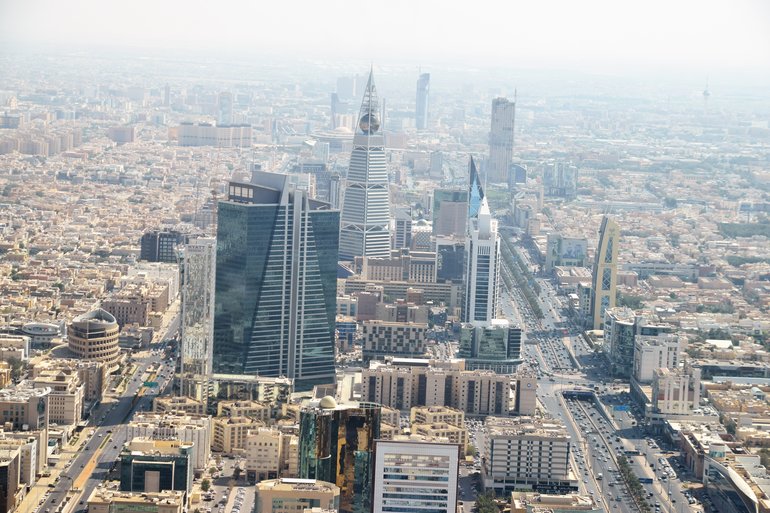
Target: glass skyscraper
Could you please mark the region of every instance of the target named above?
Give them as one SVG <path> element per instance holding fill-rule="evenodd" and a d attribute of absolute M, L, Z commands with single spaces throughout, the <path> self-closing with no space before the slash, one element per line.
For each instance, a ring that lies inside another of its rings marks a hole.
<path fill-rule="evenodd" d="M 339 251 L 341 260 L 352 260 L 357 256 L 388 258 L 390 254 L 391 241 L 389 228 L 390 220 L 389 186 L 383 135 L 380 131 L 379 104 L 372 74 L 370 73 L 359 116 L 359 122 L 354 138 L 343 201 L 339 242 Z"/>
<path fill-rule="evenodd" d="M 334 382 L 334 336 L 336 301 L 336 270 L 338 258 L 339 212 L 330 208 L 328 204 L 308 198 L 306 192 L 291 185 L 286 175 L 255 171 L 251 183 L 229 183 L 228 199 L 219 202 L 218 215 L 213 370 L 214 374 L 255 375 L 267 377 L 285 376 L 294 380 L 296 390 L 309 390 L 316 384 Z"/>
<path fill-rule="evenodd" d="M 181 394 L 204 402 L 207 398 L 208 380 L 212 370 L 212 349 L 214 325 L 214 296 L 216 260 L 216 240 L 212 238 L 201 238 L 190 241 L 184 248 L 182 296 L 182 317 L 181 328 L 182 332 L 181 355 Z"/>
<path fill-rule="evenodd" d="M 318 408 L 307 408 L 300 413 L 299 458 L 299 477 L 305 479 L 316 479 L 333 483 L 340 487 L 339 513 L 369 513 L 371 509 L 371 499 L 373 472 L 373 442 L 380 437 L 381 406 L 364 402 L 358 407 L 338 406 L 332 397 L 324 397 Z"/>
<path fill-rule="evenodd" d="M 481 205 L 481 201 L 484 199 L 485 195 L 475 163 L 471 156 L 469 167 L 469 190 L 467 198 L 468 198 L 468 221 L 473 218 L 477 218 Z"/>

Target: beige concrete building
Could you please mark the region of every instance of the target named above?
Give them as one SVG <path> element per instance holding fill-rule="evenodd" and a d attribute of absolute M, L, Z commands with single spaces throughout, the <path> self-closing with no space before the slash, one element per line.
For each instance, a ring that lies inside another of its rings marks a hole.
<path fill-rule="evenodd" d="M 283 452 L 282 459 L 286 465 L 285 475 L 282 477 L 288 477 L 290 478 L 298 476 L 299 460 L 299 439 L 297 435 L 293 434 L 287 438 L 285 438 L 282 447 Z"/>
<path fill-rule="evenodd" d="M 388 322 L 428 324 L 429 308 L 425 305 L 420 305 L 400 299 L 393 303 L 388 303 L 380 302 L 375 305 L 375 316 L 374 320 L 378 320 Z"/>
<path fill-rule="evenodd" d="M 127 439 L 142 438 L 165 440 L 178 440 L 192 445 L 192 464 L 194 469 L 204 469 L 208 467 L 212 442 L 212 424 L 210 416 L 179 414 L 137 412 L 131 421 L 125 426 Z"/>
<path fill-rule="evenodd" d="M 571 445 L 571 439 L 562 423 L 552 420 L 547 421 L 531 417 L 487 417 L 481 434 L 482 476 L 485 489 L 490 489 L 510 491 L 514 488 L 523 490 L 537 485 L 539 489 L 553 487 L 554 491 L 567 490 L 578 483 L 571 474 L 569 464 Z"/>
<path fill-rule="evenodd" d="M 131 325 L 146 326 L 149 324 L 151 310 L 150 299 L 140 295 L 122 295 L 102 301 L 102 307 L 109 312 L 115 317 L 117 323 L 122 327 Z"/>
<path fill-rule="evenodd" d="M 245 446 L 245 454 L 247 479 L 253 482 L 281 477 L 288 477 L 290 463 L 286 460 L 291 457 L 291 451 L 286 448 L 296 436 L 284 433 L 274 428 L 260 428 L 250 431 L 246 437 Z"/>
<path fill-rule="evenodd" d="M 425 437 L 444 440 L 448 443 L 458 445 L 459 450 L 464 451 L 468 441 L 468 434 L 466 429 L 456 425 L 438 422 L 432 423 L 415 423 L 411 425 L 411 430 L 412 434 L 420 435 Z"/>
<path fill-rule="evenodd" d="M 266 426 L 263 422 L 246 417 L 216 417 L 212 419 L 213 428 L 212 451 L 221 452 L 227 454 L 241 453 L 244 449 L 248 432 Z"/>
<path fill-rule="evenodd" d="M 360 257 L 356 259 L 356 264 L 360 266 L 362 278 L 367 280 L 386 281 L 408 281 L 414 283 L 434 283 L 436 279 L 436 254 L 432 252 L 411 251 L 407 249 L 391 250 L 391 254 L 389 258 Z"/>
<path fill-rule="evenodd" d="M 535 415 L 537 407 L 537 376 L 530 370 L 523 370 L 515 374 L 514 378 L 515 384 L 515 400 L 513 410 L 520 415 Z"/>
<path fill-rule="evenodd" d="M 35 484 L 38 474 L 42 472 L 46 462 L 46 450 L 47 437 L 43 439 L 43 431 L 38 431 L 34 432 L 24 432 L 4 433 L 0 434 L 0 450 L 19 450 L 19 483 L 25 485 L 31 486 Z"/>
<path fill-rule="evenodd" d="M 393 440 L 397 436 L 401 435 L 402 431 L 397 425 L 381 422 L 380 427 L 380 438 L 384 440 Z"/>
<path fill-rule="evenodd" d="M 217 412 L 217 417 L 248 417 L 262 421 L 266 423 L 270 420 L 272 412 L 272 408 L 270 404 L 257 401 L 247 401 L 222 401 L 218 403 Z"/>
<path fill-rule="evenodd" d="M 184 492 L 170 490 L 158 492 L 121 492 L 115 484 L 100 484 L 87 499 L 88 513 L 107 513 L 140 511 L 144 513 L 183 513 L 185 504 L 184 499 Z"/>
<path fill-rule="evenodd" d="M 335 484 L 311 479 L 290 479 L 284 478 L 280 479 L 262 481 L 256 485 L 256 510 L 260 513 L 296 513 L 307 508 L 316 507 L 333 510 L 338 510 L 340 490 Z"/>
<path fill-rule="evenodd" d="M 43 390 L 47 389 L 51 391 L 49 397 L 49 422 L 63 426 L 73 426 L 82 420 L 84 397 L 84 387 L 77 372 L 67 372 L 60 370 L 49 369 L 41 372 L 32 380 L 35 388 Z"/>
<path fill-rule="evenodd" d="M 11 383 L 11 371 L 10 364 L 4 361 L 0 361 L 0 388 L 4 388 Z"/>
<path fill-rule="evenodd" d="M 69 359 L 48 358 L 44 358 L 37 361 L 35 361 L 31 371 L 33 378 L 48 373 L 61 371 L 67 374 L 76 373 L 84 388 L 84 400 L 91 401 L 101 400 L 108 384 L 108 371 L 107 367 L 103 362 L 95 361 L 85 361 Z"/>
<path fill-rule="evenodd" d="M 427 360 L 407 359 L 399 359 L 390 364 L 373 363 L 371 367 L 362 371 L 362 400 L 381 404 L 400 410 L 407 410 L 415 406 L 438 406 L 445 405 L 462 410 L 466 413 L 478 415 L 508 414 L 510 409 L 510 392 L 514 376 L 500 375 L 490 371 L 466 371 L 455 368 L 432 368 Z"/>
<path fill-rule="evenodd" d="M 417 406 L 411 408 L 410 417 L 411 424 L 423 424 L 444 423 L 456 426 L 465 426 L 465 415 L 463 411 L 458 409 L 440 405 L 435 406 Z"/>
<path fill-rule="evenodd" d="M 157 413 L 174 413 L 190 415 L 205 415 L 205 404 L 201 401 L 187 397 L 181 396 L 164 396 L 153 398 L 153 411 Z"/>
<path fill-rule="evenodd" d="M 35 388 L 31 381 L 22 381 L 21 383 L 0 390 L 0 423 L 11 423 L 14 430 L 42 430 L 47 429 L 49 422 L 49 397 L 51 393 L 51 388 Z"/>
<path fill-rule="evenodd" d="M 11 359 L 15 359 L 23 361 L 29 360 L 30 352 L 30 337 L 21 335 L 0 334 L 0 361 L 8 361 Z"/>
<path fill-rule="evenodd" d="M 77 317 L 70 324 L 68 330 L 69 349 L 75 353 L 78 358 L 89 361 L 100 361 L 105 363 L 111 371 L 116 369 L 120 355 L 119 344 L 119 326 L 114 316 L 103 309 L 97 309 Z"/>

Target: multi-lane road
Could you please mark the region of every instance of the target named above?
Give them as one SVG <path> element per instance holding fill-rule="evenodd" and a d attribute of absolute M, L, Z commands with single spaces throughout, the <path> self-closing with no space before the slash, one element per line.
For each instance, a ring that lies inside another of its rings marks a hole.
<path fill-rule="evenodd" d="M 564 423 L 573 441 L 573 468 L 582 490 L 594 497 L 599 507 L 605 511 L 634 512 L 639 510 L 618 474 L 618 456 L 637 449 L 646 454 L 645 448 L 652 450 L 650 440 L 626 413 L 613 418 L 612 406 L 628 402 L 627 396 L 620 396 L 628 386 L 607 384 L 612 379 L 606 373 L 605 360 L 583 338 L 578 327 L 572 324 L 564 305 L 549 281 L 538 279 L 541 291 L 538 301 L 543 314 L 543 319 L 536 318 L 525 299 L 518 290 L 507 291 L 503 298 L 502 307 L 504 316 L 525 328 L 525 341 L 523 351 L 524 362 L 536 371 L 539 379 L 538 398 L 543 408 Z M 677 480 L 660 482 L 661 475 L 648 468 L 647 473 L 654 481 L 644 485 L 648 495 L 646 499 L 657 513 L 681 513 L 697 511 L 688 504 L 680 489 L 682 485 Z M 566 399 L 563 393 L 576 388 L 598 391 L 584 400 Z M 653 451 L 647 458 L 646 465 L 653 465 L 660 460 L 661 453 Z M 533 272 L 536 266 L 532 264 L 526 251 L 517 251 Z"/>
<path fill-rule="evenodd" d="M 151 350 L 133 356 L 133 363 L 138 368 L 130 378 L 122 394 L 111 399 L 105 399 L 89 416 L 89 426 L 84 429 L 80 436 L 87 438 L 80 452 L 71 460 L 71 464 L 61 471 L 57 484 L 46 495 L 35 511 L 42 513 L 52 513 L 59 511 L 67 497 L 76 504 L 72 511 L 85 512 L 87 508 L 86 501 L 94 489 L 106 478 L 117 459 L 119 453 L 126 441 L 126 431 L 120 428 L 139 410 L 149 410 L 155 389 L 144 388 L 142 378 L 151 366 L 156 366 L 160 374 L 165 374 L 160 388 L 172 380 L 174 364 L 163 360 L 164 356 L 163 349 L 165 344 L 161 342 L 153 346 Z M 165 340 L 176 335 L 179 328 L 179 315 L 172 318 L 159 340 Z"/>

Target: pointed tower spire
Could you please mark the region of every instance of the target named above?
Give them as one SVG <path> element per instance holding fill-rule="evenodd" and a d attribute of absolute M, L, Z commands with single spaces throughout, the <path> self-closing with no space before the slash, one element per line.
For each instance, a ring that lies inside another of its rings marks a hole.
<path fill-rule="evenodd" d="M 481 200 L 485 197 L 484 191 L 480 179 L 473 157 L 471 156 L 469 164 L 469 182 L 468 205 L 468 218 L 470 219 L 477 218 L 481 204 Z"/>
<path fill-rule="evenodd" d="M 366 87 L 359 114 L 359 126 L 358 124 L 359 133 L 370 135 L 375 133 L 380 129 L 379 110 L 379 101 L 373 77 L 373 69 L 371 69 Z"/>
<path fill-rule="evenodd" d="M 386 258 L 390 255 L 390 206 L 387 162 L 384 147 L 384 138 L 381 131 L 380 107 L 371 69 L 361 107 L 358 126 L 353 139 L 353 146 L 346 181 L 341 212 L 339 257 L 343 260 L 352 260 L 358 256 Z"/>

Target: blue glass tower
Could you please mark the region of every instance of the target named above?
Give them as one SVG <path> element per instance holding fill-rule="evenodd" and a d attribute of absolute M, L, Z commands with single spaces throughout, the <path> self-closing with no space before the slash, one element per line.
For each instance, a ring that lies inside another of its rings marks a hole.
<path fill-rule="evenodd" d="M 336 269 L 338 257 L 339 213 L 327 204 L 309 198 L 305 192 L 290 185 L 286 175 L 256 172 L 250 184 L 230 182 L 227 200 L 218 202 L 218 219 L 213 364 L 213 374 L 258 375 L 268 377 L 284 376 L 294 379 L 296 391 L 311 389 L 313 385 L 334 382 L 334 340 L 336 284 Z"/>
<path fill-rule="evenodd" d="M 477 217 L 481 206 L 481 203 L 485 195 L 475 163 L 471 156 L 469 166 L 469 182 L 468 205 L 468 219 L 472 219 Z"/>

